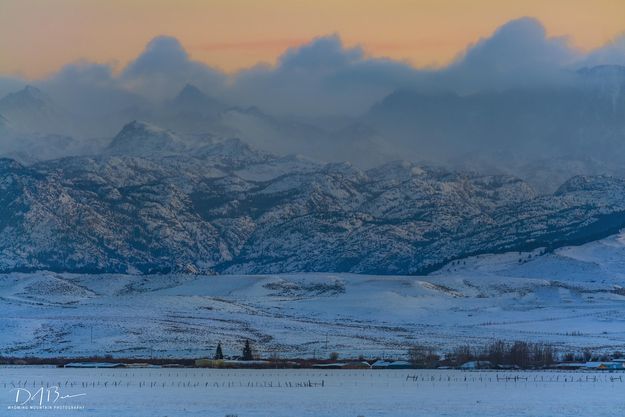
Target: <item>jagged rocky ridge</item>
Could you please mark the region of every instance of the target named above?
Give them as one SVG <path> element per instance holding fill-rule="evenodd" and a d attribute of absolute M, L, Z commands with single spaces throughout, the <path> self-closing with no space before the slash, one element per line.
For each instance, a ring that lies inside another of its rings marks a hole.
<path fill-rule="evenodd" d="M 527 183 L 510 176 L 490 176 L 394 162 L 364 172 L 346 163 L 320 164 L 297 156 L 279 157 L 253 149 L 237 139 L 187 138 L 138 121 L 127 125 L 100 156 L 57 159 L 26 166 L 10 159 L 0 159 L 0 271 L 25 271 L 46 269 L 55 271 L 157 273 L 172 272 L 211 273 L 261 273 L 327 271 L 378 274 L 411 274 L 428 272 L 449 261 L 474 254 L 546 247 L 550 248 L 598 239 L 614 232 L 625 225 L 625 180 L 608 177 L 576 177 L 563 184 L 554 195 L 538 196 Z"/>

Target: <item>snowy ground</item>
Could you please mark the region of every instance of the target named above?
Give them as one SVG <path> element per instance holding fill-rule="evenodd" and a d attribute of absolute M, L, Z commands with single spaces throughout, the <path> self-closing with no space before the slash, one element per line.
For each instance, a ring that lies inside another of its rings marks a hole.
<path fill-rule="evenodd" d="M 625 415 L 624 373 L 558 372 L 484 372 L 392 370 L 383 371 L 247 370 L 174 369 L 64 369 L 26 367 L 22 368 L 0 368 L 0 416 L 45 416 L 52 417 L 83 416 L 98 417 L 121 416 L 144 417 L 224 417 L 228 415 L 242 417 L 366 417 L 381 416 L 404 417 L 417 415 L 459 417 L 519 416 L 554 417 L 574 415 L 600 417 Z M 36 397 L 22 406 L 28 409 L 14 409 L 17 396 L 16 388 L 21 388 L 19 404 L 28 399 L 28 392 Z M 36 409 L 41 403 L 35 392 L 44 386 L 43 409 Z M 76 396 L 55 401 L 57 391 L 60 397 L 68 395 Z M 48 402 L 47 391 L 53 392 Z"/>
<path fill-rule="evenodd" d="M 520 254 L 486 255 L 455 262 L 435 274 L 423 277 L 350 275 L 329 273 L 255 276 L 196 276 L 176 275 L 158 276 L 54 274 L 49 272 L 0 275 L 0 354 L 17 356 L 42 356 L 112 354 L 117 356 L 196 357 L 211 355 L 218 341 L 223 342 L 225 355 L 239 355 L 243 338 L 251 338 L 261 355 L 276 353 L 284 357 L 310 356 L 325 357 L 334 350 L 344 355 L 404 355 L 407 346 L 414 343 L 435 345 L 442 351 L 463 343 L 482 344 L 496 338 L 551 342 L 564 350 L 590 346 L 599 350 L 625 350 L 625 236 L 619 235 L 586 245 L 561 249 L 552 254 L 539 256 L 540 251 Z"/>

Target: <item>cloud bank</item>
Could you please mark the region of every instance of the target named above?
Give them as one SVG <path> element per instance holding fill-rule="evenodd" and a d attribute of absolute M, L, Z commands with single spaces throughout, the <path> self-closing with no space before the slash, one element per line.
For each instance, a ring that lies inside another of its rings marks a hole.
<path fill-rule="evenodd" d="M 542 24 L 535 19 L 525 17 L 508 22 L 494 31 L 491 35 L 472 44 L 446 67 L 434 69 L 417 69 L 404 62 L 368 56 L 362 47 L 346 47 L 338 35 L 321 36 L 302 46 L 288 49 L 274 66 L 260 65 L 229 75 L 193 59 L 176 38 L 159 35 L 149 43 L 141 54 L 117 74 L 110 65 L 85 62 L 69 64 L 49 78 L 33 82 L 57 98 L 66 106 L 79 113 L 90 110 L 106 113 L 137 105 L 144 100 L 154 102 L 171 98 L 187 83 L 194 84 L 210 95 L 232 104 L 257 106 L 276 114 L 299 114 L 322 115 L 344 114 L 355 115 L 366 111 L 372 104 L 399 88 L 425 92 L 450 92 L 465 94 L 488 90 L 502 90 L 521 87 L 548 86 L 567 82 L 576 69 L 585 66 L 612 64 L 625 64 L 625 37 L 619 38 L 601 48 L 585 53 L 574 48 L 566 38 L 548 37 Z M 11 91 L 23 81 L 5 77 L 0 79 L 0 93 Z"/>

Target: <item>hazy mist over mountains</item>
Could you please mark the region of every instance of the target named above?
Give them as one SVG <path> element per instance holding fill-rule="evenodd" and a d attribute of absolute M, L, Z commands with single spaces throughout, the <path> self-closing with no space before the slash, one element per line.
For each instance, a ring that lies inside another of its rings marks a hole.
<path fill-rule="evenodd" d="M 0 154 L 26 164 L 68 156 L 99 154 L 106 151 L 113 137 L 131 120 L 141 120 L 195 140 L 236 137 L 258 149 L 280 155 L 298 154 L 323 162 L 348 161 L 365 170 L 398 159 L 463 170 L 514 175 L 528 181 L 540 192 L 552 192 L 571 176 L 581 174 L 625 175 L 621 162 L 625 154 L 625 38 L 619 38 L 602 48 L 585 53 L 574 49 L 565 38 L 548 37 L 539 21 L 525 17 L 504 24 L 489 37 L 472 44 L 447 67 L 420 70 L 394 60 L 368 57 L 361 48 L 345 48 L 337 34 L 318 38 L 305 45 L 285 51 L 275 66 L 261 65 L 230 75 L 193 60 L 175 38 L 164 36 L 154 38 L 137 58 L 120 70 L 108 65 L 89 62 L 71 63 L 46 79 L 26 81 L 7 77 L 0 78 Z M 134 151 L 130 142 L 123 147 L 130 156 Z"/>
<path fill-rule="evenodd" d="M 511 176 L 448 171 L 442 168 L 395 161 L 365 171 L 347 163 L 319 163 L 300 156 L 280 156 L 255 149 L 241 140 L 200 135 L 180 135 L 145 122 L 130 122 L 95 156 L 76 156 L 24 164 L 0 158 L 0 272 L 49 270 L 58 272 L 159 274 L 169 272 L 247 274 L 332 271 L 371 274 L 421 274 L 431 272 L 450 262 L 477 254 L 516 251 L 543 251 L 596 240 L 618 232 L 625 224 L 625 179 L 601 176 L 576 176 L 567 181 L 552 195 L 538 195 L 529 183 Z M 62 143 L 52 142 L 50 148 L 60 147 Z"/>

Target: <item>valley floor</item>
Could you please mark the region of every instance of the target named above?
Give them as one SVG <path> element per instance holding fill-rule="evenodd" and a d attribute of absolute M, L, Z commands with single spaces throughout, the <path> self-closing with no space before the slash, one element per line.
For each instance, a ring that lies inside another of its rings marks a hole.
<path fill-rule="evenodd" d="M 411 417 L 416 415 L 460 417 L 540 416 L 551 417 L 579 415 L 596 417 L 621 416 L 625 414 L 623 373 L 559 372 L 472 372 L 433 370 L 338 371 L 296 370 L 121 369 L 63 369 L 31 367 L 0 368 L 0 404 L 3 416 L 26 416 L 43 415 L 53 417 L 81 416 L 106 417 L 110 416 L 155 417 L 229 416 L 262 417 L 339 417 L 374 416 Z M 40 400 L 36 393 L 41 386 L 44 390 L 43 409 L 39 409 Z M 17 398 L 22 404 L 27 409 L 15 409 Z M 71 396 L 55 401 L 57 391 L 60 397 Z M 28 402 L 28 393 L 36 395 Z M 52 394 L 49 402 L 47 393 L 50 388 Z"/>

